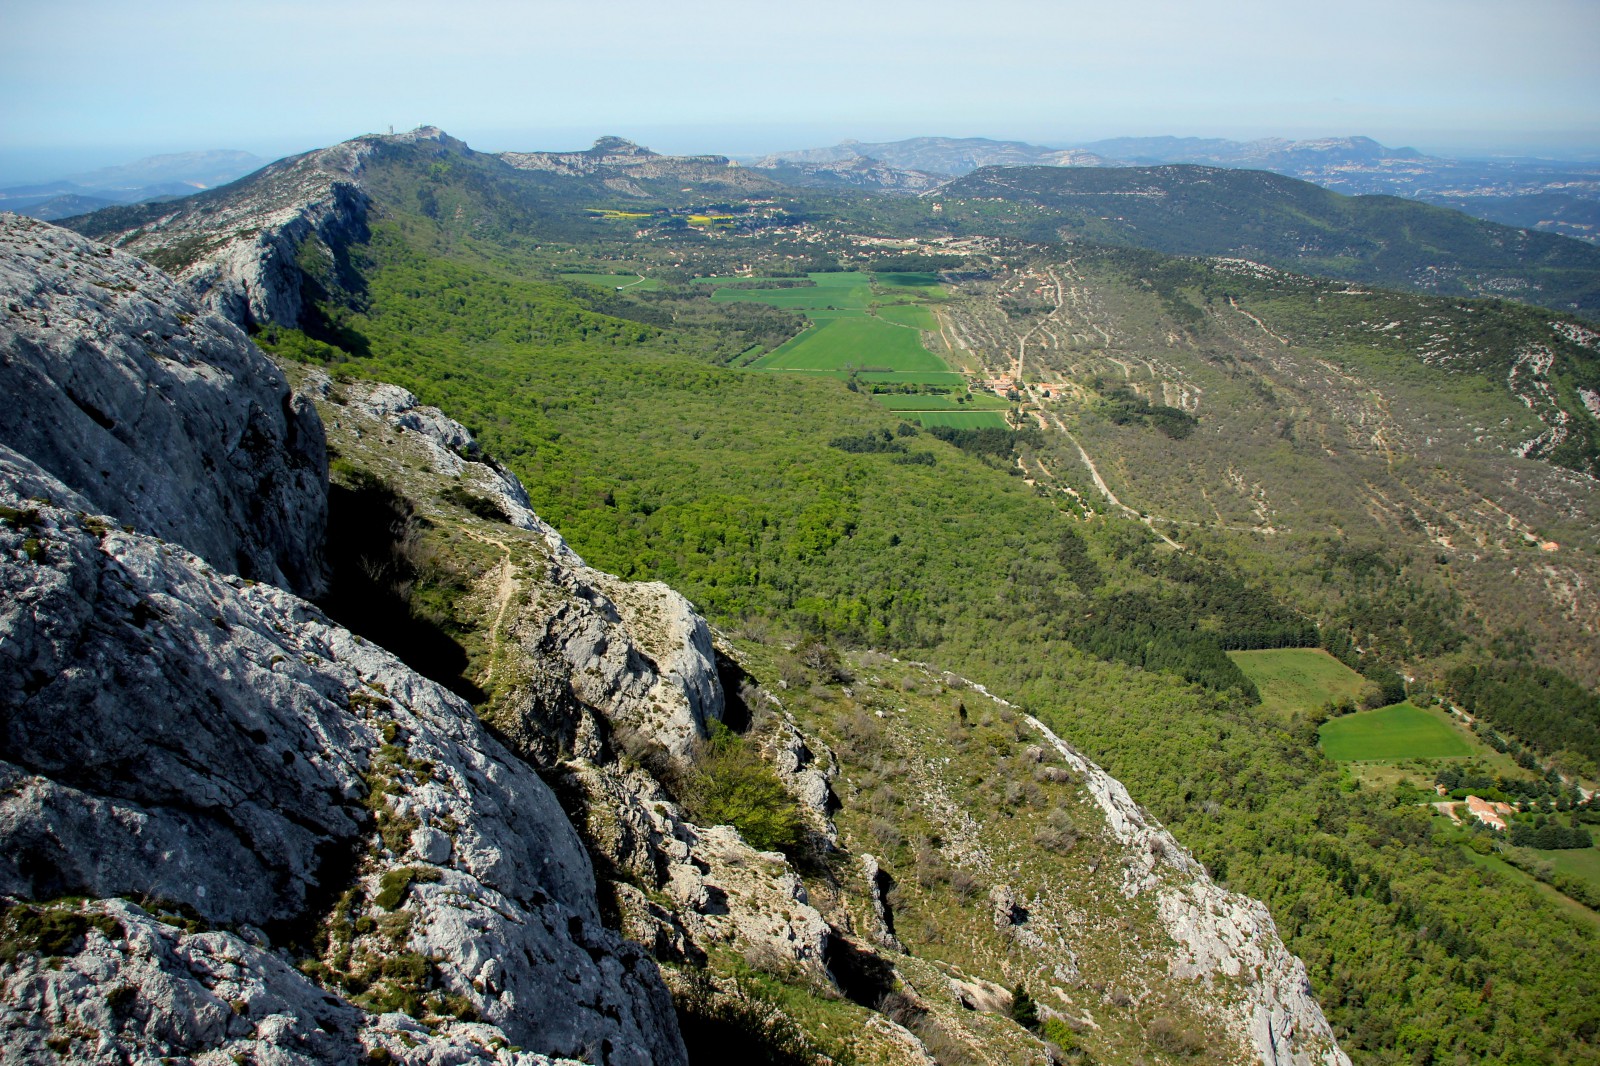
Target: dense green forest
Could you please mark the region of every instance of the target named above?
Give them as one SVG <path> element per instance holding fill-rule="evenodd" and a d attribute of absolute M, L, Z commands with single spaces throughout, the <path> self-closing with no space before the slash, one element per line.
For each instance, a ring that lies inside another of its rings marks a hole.
<path fill-rule="evenodd" d="M 1553 670 L 1522 663 L 1490 662 L 1459 667 L 1446 673 L 1442 690 L 1470 712 L 1530 743 L 1549 756 L 1567 748 L 1600 763 L 1600 698 Z"/>
<path fill-rule="evenodd" d="M 363 286 L 359 300 L 326 300 L 306 330 L 268 329 L 260 339 L 282 356 L 320 363 L 340 374 L 396 382 L 460 419 L 526 484 L 535 507 L 593 566 L 675 585 L 717 624 L 747 640 L 776 643 L 803 638 L 918 656 L 963 672 L 1026 706 L 1115 773 L 1226 885 L 1267 902 L 1290 949 L 1306 960 L 1319 999 L 1357 1062 L 1593 1062 L 1600 1053 L 1600 950 L 1592 925 L 1551 904 L 1522 882 L 1475 865 L 1455 843 L 1436 839 L 1426 811 L 1407 797 L 1356 787 L 1317 751 L 1315 716 L 1273 721 L 1257 712 L 1255 687 L 1225 655 L 1226 649 L 1326 644 L 1384 686 L 1403 685 L 1384 657 L 1460 646 L 1445 620 L 1429 630 L 1395 560 L 1347 557 L 1335 543 L 1315 565 L 1358 577 L 1335 613 L 1315 617 L 1247 567 L 1216 533 L 1194 536 L 1180 555 L 1135 519 L 1104 515 L 1090 521 L 1024 482 L 1015 459 L 1044 446 L 1038 436 L 1007 431 L 921 431 L 829 375 L 753 373 L 724 368 L 733 354 L 774 343 L 786 329 L 782 313 L 706 299 L 688 288 L 630 295 L 557 280 L 554 260 L 526 206 L 499 232 L 452 221 L 486 211 L 505 188 L 397 166 L 375 185 L 388 190 L 384 217 L 349 255 Z M 1537 744 L 1579 742 L 1498 710 L 1501 689 L 1541 682 L 1488 668 L 1462 681 L 1459 698 L 1481 702 L 1485 717 Z M 1181 439 L 1187 417 L 1110 390 L 1104 400 L 1148 432 Z M 1171 274 L 1169 303 L 1224 283 L 1193 263 L 1145 261 Z M 672 252 L 691 264 L 704 242 L 708 274 L 726 253 L 691 233 Z M 586 266 L 617 249 L 591 221 Z M 580 223 L 558 211 L 551 232 L 576 239 Z M 1317 329 L 1315 296 L 1298 308 L 1307 329 Z M 814 213 L 837 201 L 859 216 L 866 201 L 816 199 Z M 888 205 L 876 224 L 914 208 Z"/>

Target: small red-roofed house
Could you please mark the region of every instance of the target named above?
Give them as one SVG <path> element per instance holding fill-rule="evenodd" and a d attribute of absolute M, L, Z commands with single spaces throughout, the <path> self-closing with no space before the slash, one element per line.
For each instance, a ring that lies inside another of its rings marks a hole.
<path fill-rule="evenodd" d="M 1507 827 L 1503 817 L 1497 808 L 1506 807 L 1506 804 L 1495 804 L 1476 796 L 1469 795 L 1465 801 L 1469 811 L 1478 821 L 1498 831 L 1504 832 Z"/>

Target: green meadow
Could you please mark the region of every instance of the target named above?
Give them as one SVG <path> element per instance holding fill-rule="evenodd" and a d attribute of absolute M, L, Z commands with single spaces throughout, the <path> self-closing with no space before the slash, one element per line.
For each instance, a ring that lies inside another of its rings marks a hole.
<path fill-rule="evenodd" d="M 931 311 L 921 304 L 894 304 L 882 306 L 876 309 L 877 316 L 889 322 L 923 331 L 936 331 L 938 326 Z"/>
<path fill-rule="evenodd" d="M 939 371 L 947 368 L 943 361 L 922 346 L 919 332 L 864 315 L 824 319 L 752 365 L 756 369 L 781 370 L 834 370 L 857 368 L 885 371 Z"/>
<path fill-rule="evenodd" d="M 966 377 L 958 372 L 944 371 L 925 373 L 892 373 L 864 372 L 854 375 L 859 381 L 869 384 L 897 384 L 951 386 L 966 386 Z M 851 376 L 841 372 L 839 377 Z"/>
<path fill-rule="evenodd" d="M 970 395 L 966 403 L 957 403 L 955 397 L 941 394 L 877 394 L 873 398 L 891 410 L 908 412 L 1005 410 L 1008 405 L 1004 399 L 987 393 L 975 393 Z"/>
<path fill-rule="evenodd" d="M 864 311 L 873 301 L 873 292 L 870 276 L 856 272 L 810 273 L 813 286 L 777 288 L 756 288 L 728 287 L 716 289 L 711 296 L 713 300 L 722 301 L 763 303 L 778 307 L 795 310 L 851 309 Z"/>
<path fill-rule="evenodd" d="M 1329 721 L 1319 731 L 1323 752 L 1336 762 L 1393 761 L 1409 759 L 1466 757 L 1474 754 L 1474 748 L 1440 711 L 1420 708 L 1406 702 L 1375 710 L 1346 715 Z"/>
<path fill-rule="evenodd" d="M 963 429 L 990 428 L 1003 429 L 1007 427 L 1004 415 L 997 411 L 939 412 L 916 412 L 915 417 L 925 428 L 944 427 Z"/>
<path fill-rule="evenodd" d="M 948 373 L 948 365 L 921 344 L 921 330 L 937 328 L 929 311 L 918 304 L 898 304 L 871 311 L 876 296 L 872 276 L 858 272 L 833 272 L 808 275 L 815 285 L 796 288 L 720 288 L 713 293 L 713 300 L 763 303 L 805 313 L 813 324 L 807 330 L 752 364 L 751 369 L 805 371 L 871 370 L 880 373 Z M 905 285 L 896 285 L 896 290 L 918 291 Z M 921 276 L 895 275 L 901 279 Z"/>
<path fill-rule="evenodd" d="M 936 274 L 833 272 L 809 274 L 815 285 L 798 288 L 720 288 L 713 293 L 713 300 L 757 302 L 805 313 L 811 324 L 804 332 L 748 365 L 752 370 L 820 372 L 855 377 L 869 383 L 965 386 L 965 378 L 922 344 L 922 334 L 939 328 L 933 314 L 921 300 L 939 297 L 943 291 Z M 1003 399 L 978 395 L 964 405 L 945 395 L 880 394 L 873 397 L 883 406 L 917 420 L 925 427 L 1005 428 Z M 898 302 L 877 304 L 884 297 Z"/>
<path fill-rule="evenodd" d="M 874 275 L 874 279 L 879 289 L 886 293 L 901 291 L 912 293 L 922 297 L 935 297 L 943 295 L 943 289 L 937 275 L 932 273 L 881 272 Z"/>
<path fill-rule="evenodd" d="M 1228 657 L 1256 684 L 1264 710 L 1286 717 L 1297 712 L 1312 712 L 1330 702 L 1337 703 L 1343 698 L 1359 699 L 1363 681 L 1360 675 L 1323 650 L 1299 648 L 1229 652 Z"/>

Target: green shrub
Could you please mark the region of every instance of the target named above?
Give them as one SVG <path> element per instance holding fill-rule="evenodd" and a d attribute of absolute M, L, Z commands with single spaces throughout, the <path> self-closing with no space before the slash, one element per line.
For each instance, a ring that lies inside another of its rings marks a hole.
<path fill-rule="evenodd" d="M 772 768 L 761 757 L 757 749 L 717 721 L 690 786 L 686 804 L 694 821 L 706 824 L 728 824 L 737 829 L 748 843 L 761 850 L 781 850 L 793 848 L 800 840 L 802 825 L 798 806 Z"/>
<path fill-rule="evenodd" d="M 11 962 L 21 954 L 36 953 L 49 957 L 75 954 L 82 949 L 84 938 L 91 928 L 100 930 L 107 938 L 116 939 L 126 935 L 121 923 L 109 915 L 84 913 L 64 906 L 37 907 L 26 905 L 8 907 L 0 917 L 0 962 Z"/>
<path fill-rule="evenodd" d="M 1021 984 L 1014 987 L 1010 1014 L 1011 1018 L 1029 1031 L 1038 1031 L 1040 1023 L 1036 1002 Z"/>
<path fill-rule="evenodd" d="M 1039 1031 L 1041 1036 L 1046 1040 L 1064 1051 L 1069 1051 L 1077 1047 L 1077 1036 L 1073 1029 L 1060 1017 L 1049 1017 L 1042 1022 Z"/>
<path fill-rule="evenodd" d="M 822 1051 L 791 1018 L 752 987 L 736 982 L 731 990 L 719 989 L 706 970 L 688 970 L 673 997 L 681 1032 L 691 1063 L 733 1062 L 769 1066 L 810 1066 L 823 1060 Z"/>
<path fill-rule="evenodd" d="M 441 875 L 438 870 L 426 867 L 403 867 L 387 871 L 380 877 L 380 888 L 373 901 L 384 910 L 395 910 L 402 901 L 407 891 L 413 883 L 428 883 L 440 881 Z"/>

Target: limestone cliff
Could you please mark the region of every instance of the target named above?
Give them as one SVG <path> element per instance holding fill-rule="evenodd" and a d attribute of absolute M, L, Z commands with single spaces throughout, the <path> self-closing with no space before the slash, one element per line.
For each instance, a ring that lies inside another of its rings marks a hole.
<path fill-rule="evenodd" d="M 466 703 L 275 584 L 286 570 L 313 574 L 324 504 L 321 423 L 310 407 L 295 407 L 283 377 L 233 326 L 203 313 L 159 271 L 51 226 L 5 218 L 0 268 L 8 310 L 3 370 L 42 425 L 15 417 L 0 423 L 0 917 L 0 1061 L 28 1062 L 53 1053 L 68 1062 L 254 1052 L 279 1061 L 337 1061 L 380 1052 L 400 1061 L 542 1061 L 540 1054 L 631 1064 L 684 1061 L 673 1009 L 654 960 L 603 926 L 590 858 L 554 796 L 528 763 L 493 738 Z M 287 499 L 315 519 L 298 525 L 274 478 L 296 470 Z"/>
<path fill-rule="evenodd" d="M 442 154 L 469 152 L 464 144 L 429 126 L 405 134 L 362 137 L 276 162 L 234 184 L 177 201 L 92 215 L 76 222 L 84 232 L 169 269 L 204 306 L 245 327 L 271 323 L 298 327 L 307 320 L 312 300 L 356 283 L 342 261 L 350 244 L 366 239 L 371 200 L 360 184 L 368 160 L 389 146 L 420 145 Z"/>
<path fill-rule="evenodd" d="M 1262 905 L 1225 892 L 1109 777 L 1037 724 L 1005 719 L 970 735 L 920 724 L 906 686 L 969 686 L 935 672 L 853 681 L 831 672 L 778 684 L 785 649 L 753 648 L 750 744 L 791 793 L 806 830 L 793 858 L 752 848 L 733 827 L 698 824 L 676 786 L 698 771 L 708 729 L 730 703 L 718 673 L 736 650 L 666 585 L 623 581 L 587 566 L 461 425 L 402 389 L 289 368 L 322 417 L 298 406 L 279 376 L 285 424 L 249 472 L 265 471 L 326 430 L 345 466 L 391 491 L 437 555 L 460 565 L 452 619 L 483 702 L 475 709 L 283 589 L 296 575 L 230 559 L 204 541 L 226 518 L 148 504 L 247 435 L 179 420 L 153 460 L 129 437 L 126 464 L 155 463 L 142 488 L 117 496 L 46 434 L 13 424 L 0 474 L 0 674 L 6 678 L 0 889 L 12 902 L 2 922 L 0 1030 L 22 1061 L 59 1048 L 70 1061 L 136 1055 L 252 1054 L 304 1062 L 380 1053 L 405 1061 L 534 1061 L 546 1053 L 609 1062 L 682 1061 L 685 1052 L 657 961 L 674 981 L 702 962 L 734 989 L 741 966 L 805 988 L 871 1059 L 900 1063 L 1037 1056 L 1042 1043 L 1005 1017 L 1012 983 L 1030 981 L 1048 1015 L 1110 1055 L 1151 1042 L 1150 1004 L 1212 1062 L 1342 1063 L 1343 1055 Z M 101 340 L 70 361 L 31 357 L 40 392 L 110 433 L 128 416 L 98 404 L 121 354 L 237 344 L 239 361 L 261 357 L 209 308 L 242 323 L 298 323 L 313 278 L 337 279 L 340 251 L 364 223 L 360 169 L 393 138 L 366 138 L 267 168 L 256 194 L 193 201 L 120 238 L 182 267 L 191 296 L 156 271 L 80 239 L 30 233 L 57 279 L 30 298 L 43 328 L 69 307 Z M 169 389 L 203 412 L 253 394 L 199 356 Z M 92 301 L 101 282 L 182 328 L 126 336 L 128 320 Z M 640 149 L 609 143 L 588 166 L 655 166 Z M 237 521 L 237 537 L 277 544 L 272 508 Z M 170 385 L 147 370 L 125 389 L 146 406 Z M 439 153 L 466 150 L 435 130 L 408 135 Z M 1074 833 L 1091 842 L 1052 866 L 1039 849 L 1067 851 Z M 35 265 L 2 275 L 23 294 Z M 999 797 L 973 790 L 972 781 L 1006 782 Z M 126 990 L 103 1003 L 95 981 Z"/>
<path fill-rule="evenodd" d="M 48 224 L 0 213 L 0 286 L 6 313 L 0 325 L 0 389 L 9 401 L 0 407 L 0 437 L 90 501 L 92 510 L 193 550 L 219 568 L 312 594 L 323 586 L 326 460 L 322 426 L 308 403 L 292 393 L 282 373 L 233 324 L 203 309 L 182 286 L 148 264 Z"/>
<path fill-rule="evenodd" d="M 682 1059 L 670 1003 L 651 959 L 601 926 L 588 857 L 551 793 L 530 767 L 489 737 L 466 704 L 283 590 L 219 573 L 189 552 L 96 518 L 85 500 L 8 448 L 0 456 L 0 603 L 0 653 L 5 729 L 0 739 L 0 892 L 19 899 L 132 897 L 157 914 L 171 909 L 241 939 L 313 950 L 304 969 L 341 993 L 346 1041 L 384 1042 L 364 1035 L 385 1007 L 427 1018 L 482 1019 L 502 1041 L 561 1055 L 641 1064 Z M 18 1049 L 66 1039 L 74 1057 L 93 1058 L 63 1029 L 82 1005 L 51 995 L 45 1015 L 29 1020 L 23 990 L 72 989 L 23 958 L 3 971 L 19 988 L 0 1008 L 0 1027 Z M 148 1019 L 166 995 L 157 985 L 183 978 L 164 953 L 139 970 L 131 960 L 150 953 L 124 925 L 83 948 L 119 956 L 116 969 Z M 181 1000 L 159 1026 L 222 1050 L 261 1036 L 260 1028 L 208 1030 Z M 183 1042 L 118 1028 L 112 1042 L 162 1055 L 184 1051 Z M 268 973 L 260 979 L 291 986 L 307 976 Z M 311 1047 L 285 1029 L 284 1048 Z M 295 985 L 275 994 L 315 998 Z"/>

